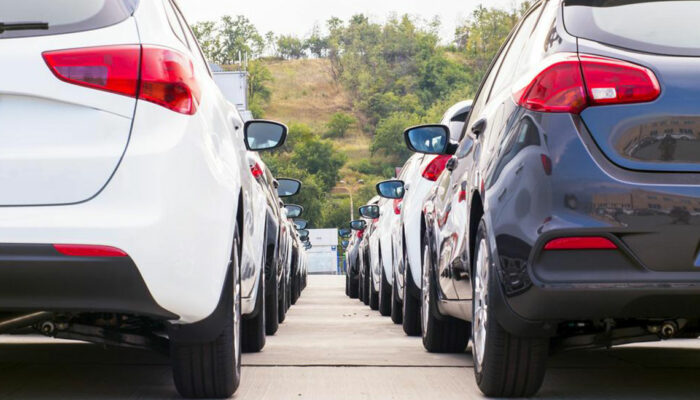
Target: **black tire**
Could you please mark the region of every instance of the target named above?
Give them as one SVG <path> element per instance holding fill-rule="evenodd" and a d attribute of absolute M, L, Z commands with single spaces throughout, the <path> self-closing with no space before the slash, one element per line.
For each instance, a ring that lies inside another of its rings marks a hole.
<path fill-rule="evenodd" d="M 464 353 L 470 338 L 470 324 L 462 320 L 441 314 L 438 308 L 437 282 L 435 278 L 435 272 L 432 267 L 433 261 L 428 244 L 428 239 L 424 237 L 422 241 L 423 267 L 421 317 L 422 342 L 426 350 L 433 353 Z"/>
<path fill-rule="evenodd" d="M 369 285 L 369 308 L 375 311 L 379 309 L 379 291 L 375 290 L 374 289 L 374 278 L 370 278 Z M 378 268 L 382 268 L 381 266 Z"/>
<path fill-rule="evenodd" d="M 379 311 L 382 316 L 391 316 L 391 310 L 392 288 L 386 276 L 383 267 L 382 269 L 379 294 L 378 299 L 378 307 Z"/>
<path fill-rule="evenodd" d="M 365 267 L 364 275 L 363 280 L 363 296 L 362 300 L 365 305 L 369 306 L 370 302 L 370 289 L 371 283 L 369 273 L 369 268 Z"/>
<path fill-rule="evenodd" d="M 270 275 L 266 287 L 266 300 L 265 304 L 266 306 L 265 311 L 266 323 L 265 330 L 267 335 L 275 335 L 279 327 L 278 313 L 279 307 L 279 289 L 277 281 L 277 265 L 272 265 L 270 268 Z"/>
<path fill-rule="evenodd" d="M 474 316 L 478 301 L 487 304 L 485 329 L 481 330 L 484 339 L 482 355 L 477 355 L 476 344 L 473 346 L 476 382 L 481 391 L 488 397 L 531 397 L 540 389 L 545 376 L 549 342 L 548 338 L 526 338 L 513 335 L 506 331 L 499 325 L 494 316 L 487 314 L 493 310 L 492 304 L 494 296 L 482 296 L 476 297 L 476 286 L 482 287 L 479 282 L 474 282 L 473 328 L 475 340 L 477 340 L 477 324 Z M 485 224 L 482 219 L 476 238 L 475 247 L 475 262 L 473 278 L 479 278 L 481 282 L 486 281 L 485 287 L 487 293 L 499 290 L 496 274 L 491 273 L 492 258 Z M 486 271 L 486 279 L 476 277 L 480 270 Z M 485 253 L 485 258 L 480 262 L 480 256 Z M 482 265 L 487 266 L 486 270 L 477 266 Z M 495 279 L 488 279 L 489 274 Z"/>
<path fill-rule="evenodd" d="M 359 293 L 359 280 L 356 276 L 355 278 L 349 278 L 349 286 L 348 290 L 349 290 L 348 294 L 350 298 L 354 299 L 358 298 Z"/>
<path fill-rule="evenodd" d="M 283 275 L 280 285 L 278 293 L 279 298 L 278 299 L 278 323 L 280 324 L 284 322 L 286 318 L 287 306 L 286 307 L 287 301 L 287 295 L 288 289 L 285 278 Z"/>
<path fill-rule="evenodd" d="M 349 287 L 350 279 L 348 274 L 346 272 L 345 281 L 345 293 L 347 297 L 350 297 Z"/>
<path fill-rule="evenodd" d="M 291 296 L 291 305 L 295 305 L 300 295 L 299 290 L 300 284 L 299 279 L 300 281 L 300 277 L 296 276 L 292 278 L 292 289 L 290 294 Z"/>
<path fill-rule="evenodd" d="M 264 276 L 261 276 L 259 282 L 256 303 L 255 307 L 256 315 L 250 318 L 243 318 L 241 322 L 241 349 L 243 353 L 252 353 L 259 352 L 264 348 L 266 340 L 266 317 L 265 309 L 266 303 L 264 298 L 265 294 Z"/>
<path fill-rule="evenodd" d="M 403 305 L 398 295 L 398 284 L 394 275 L 391 296 L 391 320 L 396 324 L 402 324 L 403 318 Z"/>
<path fill-rule="evenodd" d="M 204 343 L 179 343 L 171 340 L 171 358 L 174 382 L 177 390 L 183 398 L 227 398 L 231 397 L 240 384 L 241 370 L 241 349 L 240 345 L 241 331 L 240 319 L 241 313 L 240 270 L 240 249 L 237 228 L 232 251 L 232 273 L 228 283 L 224 287 L 226 322 L 222 331 L 213 341 Z"/>
<path fill-rule="evenodd" d="M 411 271 L 407 263 L 404 269 L 403 308 L 403 315 L 402 326 L 406 335 L 411 336 L 421 336 L 420 313 L 420 300 L 413 296 L 409 291 L 408 286 L 413 283 L 412 278 Z"/>

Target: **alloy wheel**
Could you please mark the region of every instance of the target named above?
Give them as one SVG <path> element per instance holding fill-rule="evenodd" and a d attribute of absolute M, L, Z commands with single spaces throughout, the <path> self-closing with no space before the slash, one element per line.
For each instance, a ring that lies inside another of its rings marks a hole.
<path fill-rule="evenodd" d="M 422 299 L 421 316 L 421 325 L 423 334 L 427 333 L 430 308 L 430 294 L 430 270 L 431 266 L 430 259 L 430 254 L 428 246 L 424 244 L 423 255 L 423 267 L 422 282 L 421 295 Z"/>
<path fill-rule="evenodd" d="M 482 239 L 479 244 L 473 283 L 474 287 L 472 334 L 473 342 L 472 346 L 475 364 L 475 368 L 480 369 L 483 362 L 488 322 L 488 294 L 489 272 L 489 258 L 486 240 Z"/>

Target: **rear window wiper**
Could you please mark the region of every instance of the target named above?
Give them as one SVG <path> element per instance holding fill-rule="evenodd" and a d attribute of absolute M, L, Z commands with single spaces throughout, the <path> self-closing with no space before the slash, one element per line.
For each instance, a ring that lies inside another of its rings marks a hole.
<path fill-rule="evenodd" d="M 0 22 L 0 35 L 6 31 L 32 30 L 48 30 L 50 25 L 46 22 L 20 22 L 6 23 Z"/>

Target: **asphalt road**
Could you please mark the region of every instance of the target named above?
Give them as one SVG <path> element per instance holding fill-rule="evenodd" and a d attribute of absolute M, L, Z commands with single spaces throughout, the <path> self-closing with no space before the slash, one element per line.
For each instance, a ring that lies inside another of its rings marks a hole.
<path fill-rule="evenodd" d="M 440 400 L 481 398 L 473 379 L 471 354 L 437 355 L 424 352 L 419 338 L 407 338 L 398 326 L 356 301 L 345 298 L 343 277 L 314 276 L 309 278 L 309 286 L 275 337 L 269 337 L 263 353 L 244 356 L 242 384 L 234 398 L 247 400 L 326 399 L 357 400 L 363 399 Z M 0 336 L 0 399 L 176 399 L 167 359 L 144 351 L 108 349 L 88 344 L 52 341 L 47 339 Z M 553 357 L 539 399 L 691 399 L 700 397 L 700 341 L 692 340 L 622 347 L 611 350 L 570 352 Z"/>

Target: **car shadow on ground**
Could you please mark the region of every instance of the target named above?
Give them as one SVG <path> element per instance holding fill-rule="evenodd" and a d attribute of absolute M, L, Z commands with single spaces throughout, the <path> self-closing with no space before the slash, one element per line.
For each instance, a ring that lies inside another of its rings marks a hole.
<path fill-rule="evenodd" d="M 167 357 L 142 350 L 105 348 L 97 345 L 74 343 L 0 343 L 0 399 L 177 399 Z M 623 347 L 610 350 L 578 351 L 559 354 L 553 357 L 542 389 L 537 397 L 545 399 L 679 399 L 697 398 L 700 391 L 700 347 L 693 341 L 682 347 Z M 468 387 L 476 389 L 469 375 Z M 479 396 L 476 392 L 464 398 Z"/>

